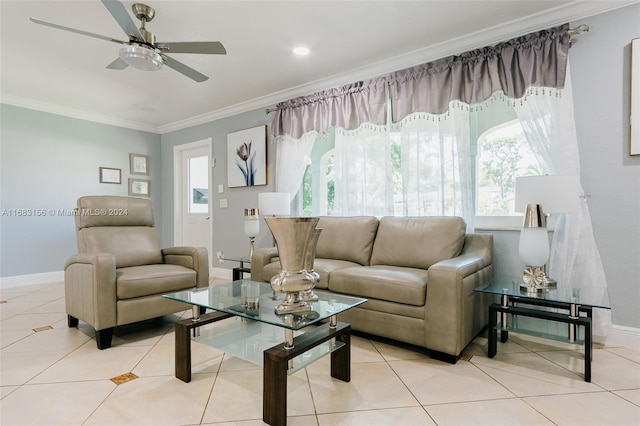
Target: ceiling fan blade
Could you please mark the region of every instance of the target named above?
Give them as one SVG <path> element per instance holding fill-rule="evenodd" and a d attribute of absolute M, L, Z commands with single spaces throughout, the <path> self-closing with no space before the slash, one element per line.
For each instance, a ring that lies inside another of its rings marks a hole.
<path fill-rule="evenodd" d="M 224 46 L 219 42 L 169 42 L 165 43 L 156 43 L 156 47 L 162 50 L 166 50 L 169 53 L 181 53 L 204 54 L 226 54 L 227 52 Z"/>
<path fill-rule="evenodd" d="M 208 77 L 180 62 L 176 60 L 165 55 L 162 55 L 165 65 L 179 72 L 197 82 L 203 82 L 209 79 Z"/>
<path fill-rule="evenodd" d="M 117 22 L 128 36 L 136 38 L 141 41 L 146 41 L 125 7 L 121 2 L 114 0 L 102 0 L 102 2 Z"/>
<path fill-rule="evenodd" d="M 99 39 L 113 42 L 121 44 L 125 44 L 125 42 L 120 40 L 114 39 L 113 38 L 96 34 L 85 31 L 72 28 L 44 21 L 31 17 L 30 20 L 35 23 L 46 26 L 75 33 L 95 38 Z"/>
<path fill-rule="evenodd" d="M 118 57 L 112 62 L 108 65 L 107 64 L 106 68 L 116 70 L 123 70 L 128 67 L 128 65 L 125 61 Z"/>

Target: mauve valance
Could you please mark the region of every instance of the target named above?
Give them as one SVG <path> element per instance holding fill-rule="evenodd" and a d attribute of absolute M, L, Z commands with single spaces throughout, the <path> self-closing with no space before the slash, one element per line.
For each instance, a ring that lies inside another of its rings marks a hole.
<path fill-rule="evenodd" d="M 305 133 L 314 130 L 323 134 L 332 127 L 340 127 L 350 130 L 358 128 L 362 123 L 370 123 L 383 125 L 387 122 L 386 111 L 387 100 L 386 89 L 386 79 L 379 78 L 360 82 L 315 93 L 311 95 L 297 98 L 278 104 L 276 114 L 271 127 L 274 136 L 288 135 L 294 138 L 299 138 Z"/>
<path fill-rule="evenodd" d="M 565 80 L 568 52 L 570 46 L 569 25 L 565 24 L 560 26 L 519 37 L 491 46 L 448 57 L 392 73 L 386 77 L 363 81 L 297 98 L 279 104 L 271 127 L 274 137 L 288 135 L 297 139 L 309 131 L 325 132 L 332 127 L 339 127 L 349 130 L 355 129 L 366 123 L 381 125 L 387 124 L 387 86 L 391 94 L 392 122 L 398 122 L 410 114 L 418 112 L 434 114 L 442 114 L 448 110 L 450 102 L 457 100 L 469 104 L 480 103 L 490 98 L 493 93 L 501 91 L 507 96 L 516 99 L 525 95 L 527 89 L 532 86 L 556 88 L 563 88 Z"/>
<path fill-rule="evenodd" d="M 390 74 L 388 79 L 391 92 L 393 122 L 398 122 L 408 115 L 417 112 L 441 114 L 446 112 L 451 101 L 457 100 L 469 104 L 479 103 L 488 99 L 494 92 L 501 91 L 507 96 L 514 99 L 521 98 L 530 86 L 539 86 L 560 88 L 564 86 L 568 52 L 570 46 L 569 25 L 565 24 L 560 26 L 519 37 L 499 44 L 470 51 L 460 55 L 447 57 Z"/>

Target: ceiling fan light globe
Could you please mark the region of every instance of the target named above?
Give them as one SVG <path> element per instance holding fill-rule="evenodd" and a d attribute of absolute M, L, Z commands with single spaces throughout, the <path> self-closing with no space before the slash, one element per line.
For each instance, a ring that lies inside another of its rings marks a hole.
<path fill-rule="evenodd" d="M 160 69 L 163 67 L 164 63 L 160 54 L 149 48 L 137 45 L 126 45 L 119 52 L 119 57 L 130 66 L 137 69 L 148 71 L 155 71 Z"/>

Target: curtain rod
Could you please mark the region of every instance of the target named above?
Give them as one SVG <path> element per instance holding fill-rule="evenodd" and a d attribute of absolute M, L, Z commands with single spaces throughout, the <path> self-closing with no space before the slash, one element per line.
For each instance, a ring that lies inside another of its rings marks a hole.
<path fill-rule="evenodd" d="M 582 24 L 574 28 L 572 28 L 567 31 L 570 37 L 570 44 L 573 40 L 573 37 L 580 35 L 584 33 L 589 32 L 590 29 L 588 25 L 584 24 Z M 266 108 L 265 111 L 266 114 L 269 114 L 278 110 L 278 109 L 279 108 L 276 107 L 272 108 Z"/>
<path fill-rule="evenodd" d="M 572 47 L 574 41 L 574 37 L 580 35 L 584 33 L 589 32 L 590 27 L 584 24 L 582 24 L 574 28 L 568 30 L 568 33 L 570 37 L 569 42 L 569 46 Z"/>

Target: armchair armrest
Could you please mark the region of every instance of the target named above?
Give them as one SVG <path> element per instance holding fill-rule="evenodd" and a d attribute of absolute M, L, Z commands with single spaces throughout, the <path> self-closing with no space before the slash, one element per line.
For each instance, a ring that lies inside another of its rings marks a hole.
<path fill-rule="evenodd" d="M 486 235 L 468 234 L 465 239 L 465 245 L 461 254 L 457 257 L 439 262 L 428 268 L 425 329 L 426 338 L 430 343 L 432 348 L 457 356 L 464 348 L 466 344 L 486 323 L 486 311 L 483 307 L 489 300 L 474 292 L 475 288 L 489 281 L 492 277 L 493 235 Z M 451 353 L 451 348 L 455 348 L 455 353 Z"/>
<path fill-rule="evenodd" d="M 278 257 L 278 251 L 276 247 L 272 247 L 270 248 L 262 248 L 254 250 L 251 260 L 251 279 L 255 281 L 263 281 L 268 282 L 270 278 L 265 281 L 262 276 L 265 266 L 270 263 L 274 261 L 274 259 Z"/>
<path fill-rule="evenodd" d="M 97 330 L 113 327 L 117 325 L 116 298 L 116 257 L 108 253 L 91 254 L 87 253 L 72 255 L 67 261 L 64 268 L 65 280 L 65 299 L 66 309 L 68 314 L 91 325 Z"/>
<path fill-rule="evenodd" d="M 209 275 L 208 252 L 206 248 L 200 247 L 172 247 L 162 249 L 163 258 L 165 263 L 170 264 L 174 264 L 183 266 L 187 268 L 195 270 L 197 275 L 196 282 L 196 287 L 205 287 L 209 285 Z"/>

